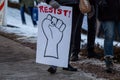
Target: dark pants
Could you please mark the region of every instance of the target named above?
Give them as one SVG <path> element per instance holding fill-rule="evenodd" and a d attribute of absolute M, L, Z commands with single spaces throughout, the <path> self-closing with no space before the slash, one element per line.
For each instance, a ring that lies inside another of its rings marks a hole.
<path fill-rule="evenodd" d="M 93 16 L 93 17 L 89 19 L 88 17 L 88 28 L 87 41 L 87 47 L 88 53 L 91 52 L 95 51 L 94 50 L 95 39 L 96 27 L 96 15 Z"/>
<path fill-rule="evenodd" d="M 81 14 L 81 12 L 79 10 L 78 6 L 74 6 L 73 9 L 73 21 L 72 25 L 73 23 L 72 28 L 71 42 L 70 53 L 74 53 L 71 55 L 75 56 L 73 55 L 78 56 L 78 54 L 80 51 L 80 46 L 81 42 L 80 44 L 81 40 L 81 28 L 83 20 L 83 16 L 85 15 Z M 89 19 L 88 17 L 88 27 L 87 42 L 87 48 L 88 52 L 93 52 L 94 50 L 95 39 L 96 27 L 96 12 L 95 15 Z"/>
<path fill-rule="evenodd" d="M 25 6 L 21 6 L 20 9 L 20 11 L 22 23 L 25 23 L 26 25 L 25 14 L 24 16 Z"/>
<path fill-rule="evenodd" d="M 88 17 L 88 29 L 87 42 L 87 46 L 88 56 L 93 55 L 91 54 L 95 54 L 94 53 L 95 39 L 96 29 L 96 24 L 97 26 L 96 21 L 97 11 L 97 7 L 96 2 L 94 5 L 93 3 L 94 9 L 94 13 L 95 11 L 94 15 L 89 19 Z"/>
<path fill-rule="evenodd" d="M 25 6 L 21 6 L 20 8 L 21 14 L 22 23 L 26 23 L 25 14 L 24 15 L 25 11 Z M 33 25 L 37 25 L 36 21 L 33 20 L 33 7 L 28 7 L 28 13 L 30 14 L 33 24 Z"/>
<path fill-rule="evenodd" d="M 75 51 L 78 53 L 80 52 L 80 48 L 81 34 L 81 29 L 83 18 L 84 15 L 80 12 L 79 7 L 79 6 L 75 4 L 73 5 L 69 5 L 67 6 L 72 6 L 73 7 L 73 11 L 72 22 L 72 27 L 71 38 L 70 47 L 69 56 L 69 60 L 70 62 L 70 57 L 72 54 L 71 53 Z M 78 54 L 77 53 L 77 55 L 78 55 Z"/>

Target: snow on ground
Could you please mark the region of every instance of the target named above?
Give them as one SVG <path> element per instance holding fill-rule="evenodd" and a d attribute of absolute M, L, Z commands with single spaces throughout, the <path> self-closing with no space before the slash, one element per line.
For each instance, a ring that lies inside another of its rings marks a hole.
<path fill-rule="evenodd" d="M 33 42 L 36 42 L 37 32 L 37 27 L 34 27 L 32 23 L 31 17 L 27 14 L 25 14 L 25 16 L 27 24 L 25 25 L 22 24 L 21 20 L 20 11 L 17 9 L 8 8 L 7 19 L 7 25 L 11 25 L 16 27 L 11 27 L 3 26 L 0 28 L 3 32 L 3 30 L 9 33 L 14 33 L 20 36 L 24 36 L 19 39 L 28 39 L 28 41 L 31 37 L 31 39 L 35 38 Z"/>

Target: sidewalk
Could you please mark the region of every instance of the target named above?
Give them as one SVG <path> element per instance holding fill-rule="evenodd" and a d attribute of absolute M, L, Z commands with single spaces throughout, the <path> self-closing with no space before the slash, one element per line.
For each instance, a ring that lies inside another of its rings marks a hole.
<path fill-rule="evenodd" d="M 98 80 L 94 78 L 80 70 L 77 72 L 71 72 L 62 70 L 62 68 L 58 68 L 57 73 L 53 75 L 49 74 L 46 70 L 47 70 L 49 66 L 41 64 L 39 64 L 35 63 L 35 51 L 18 43 L 6 38 L 2 36 L 0 36 L 0 80 Z"/>

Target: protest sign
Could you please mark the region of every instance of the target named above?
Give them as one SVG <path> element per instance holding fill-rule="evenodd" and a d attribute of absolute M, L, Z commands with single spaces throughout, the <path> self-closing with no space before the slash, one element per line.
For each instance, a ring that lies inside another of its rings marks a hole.
<path fill-rule="evenodd" d="M 7 0 L 0 0 L 0 25 L 6 25 L 6 20 L 7 22 L 6 18 L 6 14 L 7 4 Z"/>
<path fill-rule="evenodd" d="M 39 4 L 38 9 L 39 18 L 38 23 L 38 33 L 37 46 L 36 61 L 37 63 L 41 63 L 49 65 L 53 65 L 61 67 L 67 67 L 68 65 L 68 60 L 70 44 L 71 31 L 72 23 L 72 9 L 71 7 L 61 6 L 59 7 L 61 8 L 55 9 L 50 6 L 46 4 L 42 5 Z"/>

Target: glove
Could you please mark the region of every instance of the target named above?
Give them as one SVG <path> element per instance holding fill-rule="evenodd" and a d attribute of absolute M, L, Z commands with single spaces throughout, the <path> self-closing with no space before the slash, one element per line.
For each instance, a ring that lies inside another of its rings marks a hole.
<path fill-rule="evenodd" d="M 56 9 L 60 7 L 60 4 L 56 1 L 52 0 L 49 2 L 49 6 L 50 5 L 54 8 Z"/>

